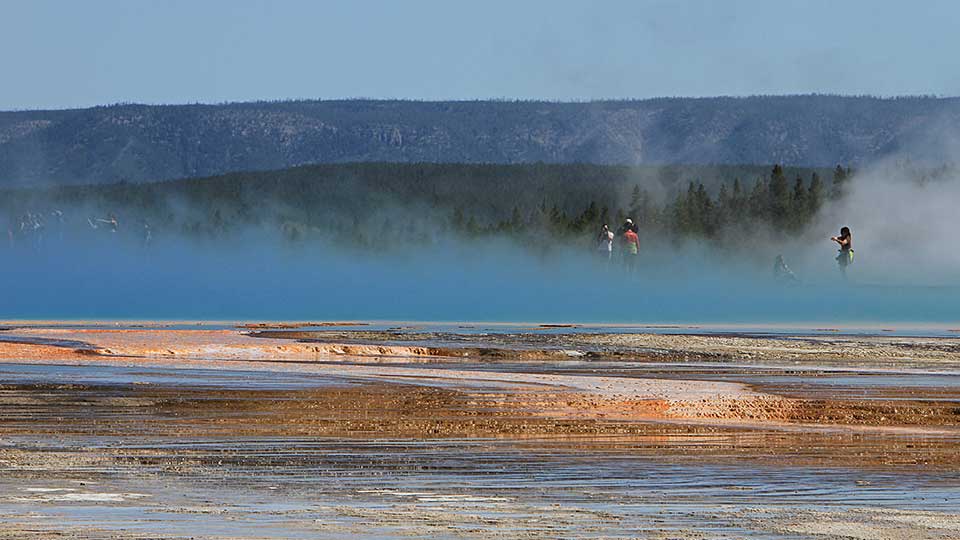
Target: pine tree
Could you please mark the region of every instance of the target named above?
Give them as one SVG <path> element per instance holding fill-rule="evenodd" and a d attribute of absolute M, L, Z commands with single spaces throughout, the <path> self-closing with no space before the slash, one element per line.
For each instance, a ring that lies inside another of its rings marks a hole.
<path fill-rule="evenodd" d="M 550 223 L 551 229 L 567 229 L 568 225 L 566 215 L 557 205 L 553 205 L 550 212 Z"/>
<path fill-rule="evenodd" d="M 637 186 L 635 186 L 631 197 L 630 206 L 627 211 L 629 216 L 638 226 L 645 226 L 652 223 L 652 201 L 648 191 Z"/>
<path fill-rule="evenodd" d="M 849 169 L 844 169 L 839 163 L 834 170 L 832 191 L 831 192 L 831 197 L 835 199 L 841 198 L 845 195 L 846 185 L 849 175 Z"/>
<path fill-rule="evenodd" d="M 642 191 L 638 183 L 633 188 L 628 209 L 628 213 L 632 216 L 632 219 L 636 220 L 638 219 L 641 208 Z"/>
<path fill-rule="evenodd" d="M 584 212 L 584 220 L 585 224 L 591 225 L 595 223 L 599 217 L 599 211 L 598 206 L 596 202 L 591 200 L 587 208 Z"/>
<path fill-rule="evenodd" d="M 480 228 L 474 216 L 472 214 L 467 221 L 466 226 L 466 231 L 468 235 L 473 236 L 478 236 L 481 232 Z"/>
<path fill-rule="evenodd" d="M 695 220 L 697 232 L 704 235 L 711 235 L 714 230 L 714 206 L 712 201 L 703 184 L 699 183 L 698 187 L 695 194 L 695 209 L 696 213 Z"/>
<path fill-rule="evenodd" d="M 672 203 L 669 204 L 665 210 L 667 212 L 668 220 L 673 230 L 680 233 L 686 233 L 687 218 L 686 201 L 687 195 L 685 191 L 678 191 Z"/>
<path fill-rule="evenodd" d="M 732 200 L 729 194 L 726 183 L 721 185 L 718 195 L 716 207 L 716 222 L 719 227 L 723 227 L 729 222 L 732 212 Z"/>
<path fill-rule="evenodd" d="M 813 218 L 819 210 L 823 201 L 823 187 L 822 182 L 818 174 L 814 171 L 811 181 L 806 199 L 807 203 L 807 207 L 806 211 L 808 220 Z"/>
<path fill-rule="evenodd" d="M 454 229 L 459 231 L 464 229 L 464 218 L 463 210 L 459 205 L 455 210 L 452 217 L 451 222 Z"/>
<path fill-rule="evenodd" d="M 511 216 L 510 222 L 509 226 L 512 231 L 517 232 L 522 231 L 524 227 L 524 224 L 519 206 L 514 206 Z"/>
<path fill-rule="evenodd" d="M 797 230 L 805 224 L 807 220 L 807 211 L 808 205 L 806 199 L 807 194 L 803 180 L 798 173 L 795 181 L 790 203 L 790 215 L 789 224 L 792 229 Z"/>
<path fill-rule="evenodd" d="M 753 219 L 758 220 L 766 219 L 769 215 L 768 192 L 767 186 L 764 182 L 762 178 L 757 178 L 756 182 L 748 198 L 747 204 L 749 214 Z"/>
<path fill-rule="evenodd" d="M 731 198 L 731 204 L 732 214 L 737 217 L 741 217 L 745 209 L 745 199 L 741 183 L 739 177 L 734 178 L 733 191 Z"/>
<path fill-rule="evenodd" d="M 789 222 L 789 216 L 790 194 L 788 188 L 788 184 L 783 169 L 780 165 L 775 165 L 772 171 L 769 188 L 770 204 L 770 215 L 774 224 L 779 228 L 784 228 L 785 224 Z"/>

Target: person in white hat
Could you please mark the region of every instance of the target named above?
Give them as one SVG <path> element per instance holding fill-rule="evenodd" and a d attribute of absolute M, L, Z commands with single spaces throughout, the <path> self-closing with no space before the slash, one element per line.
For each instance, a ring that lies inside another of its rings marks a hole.
<path fill-rule="evenodd" d="M 628 217 L 623 226 L 623 232 L 621 237 L 623 261 L 627 271 L 632 273 L 635 269 L 639 255 L 639 238 L 637 232 L 637 228 Z"/>

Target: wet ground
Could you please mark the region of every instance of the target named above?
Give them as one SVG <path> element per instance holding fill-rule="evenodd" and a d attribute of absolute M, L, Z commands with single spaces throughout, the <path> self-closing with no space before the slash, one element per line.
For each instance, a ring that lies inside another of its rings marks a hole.
<path fill-rule="evenodd" d="M 829 335 L 829 343 L 786 335 L 797 351 L 771 338 L 752 336 L 732 343 L 730 335 L 661 341 L 635 334 L 604 341 L 601 333 L 552 330 L 526 338 L 514 329 L 502 336 L 371 334 L 369 329 L 255 338 L 222 328 L 215 333 L 181 334 L 190 326 L 129 333 L 88 332 L 83 324 L 64 334 L 40 327 L 0 332 L 6 341 L 0 360 L 0 538 L 388 538 L 960 538 L 960 375 L 951 338 L 898 337 L 894 345 L 877 336 Z M 361 348 L 369 357 L 297 348 L 261 349 L 299 341 L 327 343 L 497 350 L 496 354 L 456 356 L 395 356 Z M 879 352 L 874 366 L 865 351 Z"/>

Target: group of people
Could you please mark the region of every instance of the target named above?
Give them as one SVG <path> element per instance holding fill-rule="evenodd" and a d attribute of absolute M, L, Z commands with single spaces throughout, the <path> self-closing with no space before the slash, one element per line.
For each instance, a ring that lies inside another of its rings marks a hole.
<path fill-rule="evenodd" d="M 97 230 L 103 227 L 112 233 L 118 232 L 119 228 L 119 222 L 116 216 L 112 212 L 105 218 L 87 218 L 87 223 L 93 230 Z"/>
<path fill-rule="evenodd" d="M 60 236 L 63 233 L 64 215 L 62 211 L 55 209 L 47 215 L 39 212 L 28 212 L 19 216 L 12 217 L 8 229 L 8 239 L 12 247 L 19 240 L 36 248 L 42 247 L 48 228 L 48 224 L 52 225 Z"/>
<path fill-rule="evenodd" d="M 42 248 L 49 238 L 62 241 L 65 235 L 74 236 L 82 234 L 81 230 L 87 228 L 81 225 L 82 221 L 73 220 L 69 224 L 64 213 L 57 208 L 47 213 L 39 212 L 30 212 L 17 216 L 11 217 L 7 229 L 7 239 L 10 247 L 25 246 L 34 250 Z M 86 217 L 86 223 L 89 227 L 88 231 L 98 231 L 94 234 L 108 233 L 111 237 L 120 232 L 121 225 L 117 215 L 111 212 L 104 217 Z M 144 247 L 150 246 L 153 239 L 153 233 L 149 224 L 145 219 L 141 219 L 139 237 Z M 132 232 L 136 233 L 136 226 Z"/>
<path fill-rule="evenodd" d="M 615 234 L 607 224 L 603 224 L 597 239 L 597 248 L 600 256 L 608 262 L 612 262 L 614 257 L 614 243 L 619 237 L 619 243 L 622 263 L 629 273 L 636 269 L 640 248 L 637 225 L 628 217 Z"/>
<path fill-rule="evenodd" d="M 615 243 L 619 246 L 621 261 L 628 272 L 632 272 L 636 269 L 640 250 L 638 228 L 631 218 L 627 218 L 621 227 L 615 233 L 604 223 L 596 239 L 597 250 L 601 258 L 608 262 L 614 261 Z M 852 242 L 852 234 L 848 226 L 843 226 L 840 231 L 840 235 L 829 238 L 839 246 L 839 253 L 836 258 L 842 275 L 845 279 L 847 268 L 854 262 L 854 252 Z M 798 283 L 799 279 L 786 264 L 782 255 L 777 255 L 773 269 L 774 279 L 779 282 Z"/>
<path fill-rule="evenodd" d="M 842 227 L 838 236 L 831 237 L 830 240 L 838 244 L 839 248 L 839 252 L 836 258 L 842 276 L 845 280 L 847 268 L 854 262 L 854 252 L 852 244 L 852 234 L 848 226 Z M 782 255 L 777 255 L 773 268 L 773 274 L 775 281 L 783 283 L 799 283 L 799 280 L 792 270 L 787 266 Z"/>

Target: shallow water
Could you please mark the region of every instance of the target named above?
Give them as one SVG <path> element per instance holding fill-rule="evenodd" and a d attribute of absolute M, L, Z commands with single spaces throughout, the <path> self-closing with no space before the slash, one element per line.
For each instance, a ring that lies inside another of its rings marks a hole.
<path fill-rule="evenodd" d="M 0 364 L 0 384 L 30 384 L 59 385 L 68 384 L 98 386 L 133 385 L 158 385 L 176 387 L 201 387 L 232 389 L 296 389 L 335 386 L 346 386 L 354 383 L 350 379 L 327 375 L 305 373 L 293 374 L 274 371 L 254 371 L 211 369 L 161 369 L 146 367 L 108 366 L 82 366 L 47 364 Z"/>
<path fill-rule="evenodd" d="M 694 459 L 665 459 L 634 451 L 635 440 L 577 441 L 493 441 L 489 440 L 395 441 L 277 439 L 268 441 L 183 441 L 152 444 L 106 441 L 84 447 L 118 453 L 149 450 L 160 453 L 150 458 L 165 463 L 186 456 L 196 464 L 177 476 L 162 467 L 129 465 L 101 470 L 88 467 L 68 471 L 71 477 L 94 478 L 97 483 L 84 485 L 17 472 L 0 479 L 0 517 L 60 529 L 91 527 L 165 535 L 263 537 L 335 536 L 346 533 L 361 538 L 407 535 L 447 538 L 480 537 L 492 532 L 510 538 L 530 534 L 573 538 L 644 537 L 655 533 L 710 530 L 728 537 L 777 538 L 786 537 L 751 519 L 805 509 L 836 512 L 860 508 L 955 512 L 960 504 L 960 475 L 954 473 L 784 466 Z M 18 502 L 14 499 L 36 497 L 26 487 L 67 487 L 81 493 L 132 493 L 146 495 L 108 506 L 81 502 Z"/>
<path fill-rule="evenodd" d="M 77 320 L 52 318 L 53 324 L 44 320 L 9 321 L 0 327 L 0 340 L 11 340 L 1 330 L 12 328 L 44 328 L 83 329 L 96 328 L 118 330 L 164 329 L 169 330 L 209 330 L 238 329 L 252 332 L 258 328 L 242 328 L 246 324 L 295 324 L 297 330 L 327 331 L 338 330 L 451 333 L 472 336 L 492 335 L 523 332 L 535 334 L 552 335 L 587 333 L 632 333 L 799 338 L 810 336 L 949 337 L 960 337 L 960 320 L 948 318 L 938 321 L 915 321 L 894 319 L 890 322 L 832 319 L 784 322 L 713 322 L 708 319 L 659 324 L 634 323 L 619 321 L 585 320 L 574 315 L 566 319 L 558 319 L 558 313 L 535 322 L 478 320 L 461 319 L 448 321 L 359 319 L 325 319 L 321 317 L 310 317 L 297 319 L 277 319 L 266 323 L 265 319 L 179 320 L 146 320 L 131 318 L 102 321 Z"/>
<path fill-rule="evenodd" d="M 576 318 L 561 321 L 551 317 L 552 323 L 532 322 L 501 322 L 479 321 L 444 322 L 407 320 L 401 321 L 366 321 L 362 325 L 320 326 L 304 323 L 298 330 L 328 331 L 332 330 L 393 331 L 401 334 L 411 332 L 425 333 L 434 332 L 476 336 L 518 333 L 554 335 L 603 332 L 615 334 L 634 333 L 696 335 L 721 335 L 761 337 L 850 336 L 918 337 L 960 337 L 960 322 L 889 323 L 841 322 L 836 321 L 796 323 L 723 323 L 699 322 L 680 324 L 639 324 L 582 322 Z M 209 327 L 231 327 L 230 323 L 213 326 Z M 183 329 L 195 327 L 188 324 L 180 324 Z"/>
<path fill-rule="evenodd" d="M 501 536 L 507 538 L 654 538 L 702 535 L 706 538 L 812 538 L 783 528 L 803 512 L 828 513 L 831 519 L 862 520 L 861 512 L 923 511 L 955 517 L 960 504 L 960 467 L 926 468 L 921 455 L 934 447 L 960 448 L 960 438 L 952 435 L 882 435 L 751 430 L 679 432 L 657 435 L 447 439 L 251 436 L 186 437 L 160 431 L 160 423 L 221 422 L 203 410 L 194 418 L 170 418 L 170 413 L 137 407 L 136 434 L 92 436 L 56 427 L 64 420 L 99 424 L 132 412 L 115 402 L 131 388 L 299 389 L 352 383 L 349 379 L 293 373 L 128 367 L 27 365 L 0 364 L 0 385 L 52 384 L 28 406 L 36 434 L 14 433 L 9 429 L 29 427 L 13 402 L 0 405 L 0 524 L 20 530 L 62 531 L 90 538 L 157 536 L 257 538 L 379 538 L 399 536 L 450 538 Z M 957 387 L 956 375 L 921 373 L 807 373 L 743 366 L 720 369 L 715 366 L 573 362 L 553 365 L 498 364 L 485 369 L 723 379 L 820 389 L 831 394 L 907 386 L 923 389 Z M 105 401 L 90 400 L 89 391 L 67 401 L 45 401 L 44 395 L 70 397 L 82 385 L 104 388 Z M 916 447 L 917 461 L 882 458 L 892 445 Z M 865 455 L 863 466 L 839 466 L 836 455 Z M 944 530 L 918 527 L 920 537 L 936 538 Z M 233 415 L 225 426 L 258 418 Z"/>

